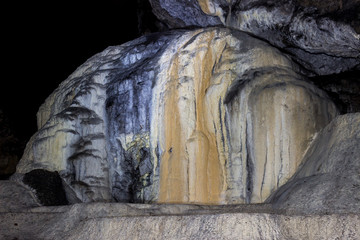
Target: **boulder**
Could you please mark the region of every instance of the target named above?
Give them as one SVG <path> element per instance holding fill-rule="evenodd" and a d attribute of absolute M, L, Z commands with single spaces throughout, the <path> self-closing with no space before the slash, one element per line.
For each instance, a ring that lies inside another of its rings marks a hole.
<path fill-rule="evenodd" d="M 17 168 L 17 174 L 25 174 L 37 168 L 60 173 L 69 203 L 101 201 L 221 204 L 248 203 L 258 203 L 263 201 L 294 174 L 313 136 L 331 121 L 339 112 L 326 94 L 299 74 L 301 70 L 290 58 L 268 44 L 239 31 L 222 28 L 207 28 L 195 30 L 176 30 L 164 33 L 148 35 L 120 46 L 110 47 L 91 58 L 66 79 L 47 99 L 38 112 L 39 131 L 32 137 Z"/>
<path fill-rule="evenodd" d="M 325 213 L 329 212 L 342 213 L 359 213 L 360 209 L 360 113 L 340 115 L 335 119 L 318 134 L 305 156 L 303 165 L 289 182 L 280 188 L 268 201 L 274 203 L 274 208 L 289 211 L 296 211 L 302 213 Z"/>

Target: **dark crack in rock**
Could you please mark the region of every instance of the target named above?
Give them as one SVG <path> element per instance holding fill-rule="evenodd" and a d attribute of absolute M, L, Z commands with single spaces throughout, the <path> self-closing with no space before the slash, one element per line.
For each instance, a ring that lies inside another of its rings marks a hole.
<path fill-rule="evenodd" d="M 50 206 L 67 205 L 68 203 L 67 198 L 66 200 L 65 192 L 63 188 L 62 181 L 58 172 L 52 172 L 40 169 L 36 169 L 25 174 L 22 181 L 36 191 L 36 195 L 42 205 L 46 206 Z"/>
<path fill-rule="evenodd" d="M 351 71 L 346 73 L 314 77 L 310 79 L 320 88 L 326 91 L 328 94 L 337 105 L 338 108 L 342 114 L 360 112 L 360 71 Z"/>

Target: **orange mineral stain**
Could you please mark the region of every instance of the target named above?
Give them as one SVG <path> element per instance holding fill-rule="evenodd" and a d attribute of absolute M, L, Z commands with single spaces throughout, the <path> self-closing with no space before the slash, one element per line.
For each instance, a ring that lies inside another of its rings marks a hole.
<path fill-rule="evenodd" d="M 196 54 L 194 60 L 198 64 L 193 66 L 193 85 L 195 97 L 195 111 L 190 112 L 189 118 L 196 119 L 195 129 L 193 129 L 190 136 L 184 137 L 183 130 L 187 127 L 186 123 L 180 121 L 180 114 L 178 105 L 179 94 L 177 86 L 178 82 L 179 58 L 175 57 L 172 64 L 170 77 L 167 88 L 168 93 L 165 97 L 164 121 L 165 125 L 165 145 L 167 150 L 161 157 L 159 202 L 178 203 L 190 203 L 217 204 L 221 203 L 221 196 L 223 192 L 223 184 L 224 178 L 223 167 L 220 161 L 216 141 L 216 137 L 213 129 L 208 129 L 209 123 L 214 121 L 209 114 L 211 106 L 207 106 L 205 100 L 206 91 L 210 85 L 213 67 L 217 59 L 212 52 L 211 40 L 214 36 L 214 33 L 210 33 L 207 40 L 200 43 L 199 49 Z"/>

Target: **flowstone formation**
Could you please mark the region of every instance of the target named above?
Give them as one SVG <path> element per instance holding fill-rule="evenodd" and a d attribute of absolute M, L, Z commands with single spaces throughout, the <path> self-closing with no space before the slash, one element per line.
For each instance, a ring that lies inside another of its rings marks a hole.
<path fill-rule="evenodd" d="M 360 112 L 359 75 L 360 69 L 359 0 L 320 1 L 307 0 L 277 1 L 253 0 L 149 0 L 162 25 L 174 30 L 150 34 L 121 45 L 109 47 L 88 60 L 64 81 L 46 100 L 37 113 L 38 130 L 29 141 L 15 173 L 9 181 L 0 181 L 0 239 L 273 239 L 360 239 Z"/>
<path fill-rule="evenodd" d="M 262 203 L 295 173 L 314 135 L 329 123 L 339 112 L 326 94 L 299 74 L 301 68 L 293 63 L 290 58 L 268 44 L 239 31 L 222 28 L 208 28 L 189 31 L 178 30 L 162 34 L 149 35 L 117 47 L 111 47 L 90 59 L 75 71 L 46 101 L 41 107 L 38 114 L 39 130 L 28 143 L 25 153 L 17 168 L 17 174 L 24 174 L 36 169 L 59 172 L 69 203 L 101 201 L 171 203 L 229 204 L 240 203 Z"/>

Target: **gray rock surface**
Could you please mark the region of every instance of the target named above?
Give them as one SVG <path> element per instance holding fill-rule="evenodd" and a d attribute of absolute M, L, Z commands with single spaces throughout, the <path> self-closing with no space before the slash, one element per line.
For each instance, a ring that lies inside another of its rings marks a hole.
<path fill-rule="evenodd" d="M 204 203 L 209 204 L 260 203 L 294 174 L 313 135 L 329 123 L 339 112 L 326 94 L 298 74 L 299 68 L 290 58 L 268 44 L 239 31 L 222 28 L 209 28 L 189 31 L 180 30 L 146 36 L 117 47 L 111 47 L 93 57 L 81 66 L 50 95 L 38 112 L 39 131 L 32 137 L 17 168 L 17 174 L 25 174 L 35 169 L 58 171 L 63 181 L 69 203 L 101 201 L 136 202 Z"/>
<path fill-rule="evenodd" d="M 356 23 L 360 21 L 358 14 L 360 7 L 360 3 L 356 1 L 350 1 L 346 3 L 340 13 L 336 14 L 330 11 L 328 6 L 304 1 L 266 1 L 258 0 L 236 1 L 214 0 L 192 0 L 188 1 L 172 0 L 150 0 L 155 14 L 160 19 L 166 22 L 170 27 L 199 26 L 212 26 L 222 24 L 226 26 L 251 33 L 292 54 L 295 60 L 302 64 L 308 71 L 309 75 L 315 74 L 326 75 L 360 68 L 360 32 L 355 31 L 357 24 L 353 25 L 346 19 L 355 19 Z M 336 1 L 331 5 L 337 5 Z M 197 14 L 188 15 L 193 12 Z"/>
<path fill-rule="evenodd" d="M 14 181 L 2 180 L 4 181 L 0 181 L 0 213 L 7 212 L 15 212 L 24 209 L 41 206 L 41 205 L 36 196 L 34 191 L 33 191 L 27 186 Z"/>
<path fill-rule="evenodd" d="M 310 215 L 286 214 L 278 212 L 274 213 L 268 205 L 224 206 L 169 205 L 126 204 L 94 203 L 92 204 L 78 204 L 62 207 L 47 207 L 33 208 L 15 213 L 0 213 L 0 238 L 5 240 L 16 239 L 116 239 L 254 239 L 340 239 L 360 239 L 360 214 L 354 214 L 340 215 L 342 214 Z"/>
<path fill-rule="evenodd" d="M 339 213 L 360 212 L 360 113 L 342 115 L 333 120 L 327 127 L 322 130 L 312 144 L 304 158 L 304 163 L 299 170 L 291 180 L 277 191 L 268 201 L 273 203 L 276 209 L 289 210 L 295 210 L 304 213 L 321 213 L 332 212 Z"/>
<path fill-rule="evenodd" d="M 222 24 L 219 18 L 214 16 L 210 16 L 204 13 L 201 9 L 199 5 L 196 1 L 187 1 L 182 3 L 178 0 L 171 0 L 159 1 L 155 1 L 150 1 L 153 11 L 153 13 L 157 16 L 159 20 L 164 22 L 171 28 L 182 28 L 192 26 L 196 26 L 205 27 L 218 25 Z"/>

